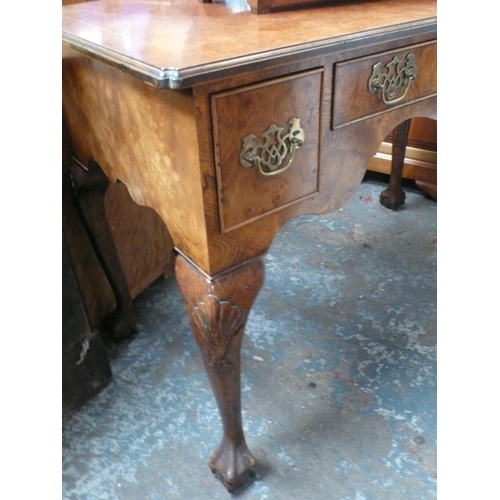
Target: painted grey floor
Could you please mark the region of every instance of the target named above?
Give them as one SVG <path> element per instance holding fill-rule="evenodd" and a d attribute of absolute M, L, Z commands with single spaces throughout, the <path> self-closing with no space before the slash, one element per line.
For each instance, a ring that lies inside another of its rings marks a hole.
<path fill-rule="evenodd" d="M 244 500 L 426 500 L 436 498 L 436 203 L 414 188 L 408 187 L 406 205 L 394 213 L 379 205 L 378 196 L 387 179 L 374 176 L 364 182 L 343 210 L 324 216 L 304 216 L 288 223 L 276 237 L 266 259 L 266 281 L 249 318 L 242 353 L 242 387 L 244 428 L 249 446 L 260 464 L 254 480 L 231 496 Z M 227 499 L 231 497 L 207 468 L 207 457 L 221 439 L 218 413 L 191 334 L 174 278 L 158 280 L 135 301 L 139 332 L 132 340 L 108 346 L 114 378 L 108 387 L 63 423 L 63 500 L 92 500 Z"/>

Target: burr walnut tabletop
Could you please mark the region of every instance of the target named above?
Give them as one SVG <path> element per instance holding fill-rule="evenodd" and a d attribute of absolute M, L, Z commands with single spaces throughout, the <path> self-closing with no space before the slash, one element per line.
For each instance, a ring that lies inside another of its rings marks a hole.
<path fill-rule="evenodd" d="M 251 13 L 246 3 L 206 4 L 191 0 L 150 1 L 110 0 L 63 6 L 63 112 L 70 131 L 75 160 L 80 165 L 98 164 L 111 181 L 122 180 L 136 202 L 156 210 L 168 228 L 177 250 L 176 275 L 221 415 L 223 430 L 222 443 L 211 457 L 210 466 L 229 490 L 239 486 L 254 470 L 257 463 L 246 445 L 241 423 L 240 394 L 240 347 L 246 319 L 264 279 L 263 257 L 278 230 L 290 219 L 303 213 L 322 213 L 338 209 L 348 200 L 361 181 L 369 161 L 386 135 L 400 124 L 414 117 L 436 118 L 436 87 L 437 34 L 436 1 L 427 0 L 345 0 L 328 6 L 260 15 Z"/>

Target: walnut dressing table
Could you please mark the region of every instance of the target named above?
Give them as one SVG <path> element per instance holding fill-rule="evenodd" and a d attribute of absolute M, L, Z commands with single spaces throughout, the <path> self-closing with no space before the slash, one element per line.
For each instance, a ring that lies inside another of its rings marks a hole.
<path fill-rule="evenodd" d="M 63 111 L 71 134 L 75 163 L 85 166 L 95 161 L 110 179 L 124 182 L 135 202 L 154 208 L 168 227 L 177 248 L 176 275 L 188 314 L 219 409 L 223 428 L 222 443 L 210 458 L 210 466 L 229 490 L 239 486 L 255 468 L 255 460 L 246 444 L 242 430 L 240 400 L 240 348 L 247 316 L 262 285 L 264 272 L 262 258 L 279 229 L 291 218 L 306 213 L 325 213 L 341 207 L 355 191 L 380 143 L 395 127 L 413 117 L 436 118 L 436 50 L 437 24 L 435 0 L 347 0 L 319 7 L 255 15 L 244 2 L 238 5 L 199 3 L 194 0 L 108 0 L 63 7 Z"/>

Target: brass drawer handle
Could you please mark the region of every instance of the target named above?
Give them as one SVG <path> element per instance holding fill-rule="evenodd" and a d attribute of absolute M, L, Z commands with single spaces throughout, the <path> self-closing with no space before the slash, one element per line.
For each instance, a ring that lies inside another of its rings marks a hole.
<path fill-rule="evenodd" d="M 381 92 L 383 102 L 387 105 L 391 105 L 401 101 L 405 98 L 412 81 L 417 77 L 417 68 L 415 60 L 415 54 L 411 53 L 406 56 L 406 62 L 395 56 L 393 60 L 386 65 L 386 72 L 382 71 L 382 63 L 379 62 L 373 66 L 373 72 L 368 83 L 368 88 L 371 93 Z"/>
<path fill-rule="evenodd" d="M 296 118 L 291 118 L 288 122 L 288 132 L 282 136 L 284 128 L 273 124 L 259 137 L 264 139 L 264 144 L 257 144 L 255 134 L 247 135 L 243 140 L 243 144 L 239 159 L 241 165 L 246 168 L 255 166 L 263 176 L 274 176 L 284 172 L 291 166 L 294 160 L 296 151 L 301 147 L 305 140 L 304 130 L 300 126 L 300 119 Z M 290 156 L 288 161 L 284 166 L 283 163 L 287 156 Z"/>

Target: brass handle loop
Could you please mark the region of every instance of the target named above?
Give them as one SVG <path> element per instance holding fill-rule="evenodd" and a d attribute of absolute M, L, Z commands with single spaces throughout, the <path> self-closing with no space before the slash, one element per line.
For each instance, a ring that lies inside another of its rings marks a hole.
<path fill-rule="evenodd" d="M 288 132 L 282 136 L 284 128 L 273 124 L 260 136 L 265 141 L 261 144 L 257 144 L 255 134 L 247 135 L 243 140 L 243 144 L 239 159 L 240 163 L 243 167 L 248 168 L 255 166 L 261 175 L 268 177 L 275 176 L 284 172 L 289 169 L 295 158 L 296 151 L 302 146 L 305 140 L 305 135 L 304 131 L 300 126 L 300 119 L 296 118 L 291 118 L 288 122 Z M 285 165 L 284 161 L 288 155 L 289 158 Z"/>
<path fill-rule="evenodd" d="M 406 62 L 395 56 L 393 60 L 385 66 L 386 70 L 384 73 L 381 61 L 373 66 L 373 72 L 368 83 L 368 88 L 370 93 L 380 92 L 382 100 L 386 105 L 392 105 L 397 103 L 405 98 L 412 82 L 417 76 L 417 66 L 415 60 L 415 54 L 411 53 L 406 56 Z"/>

